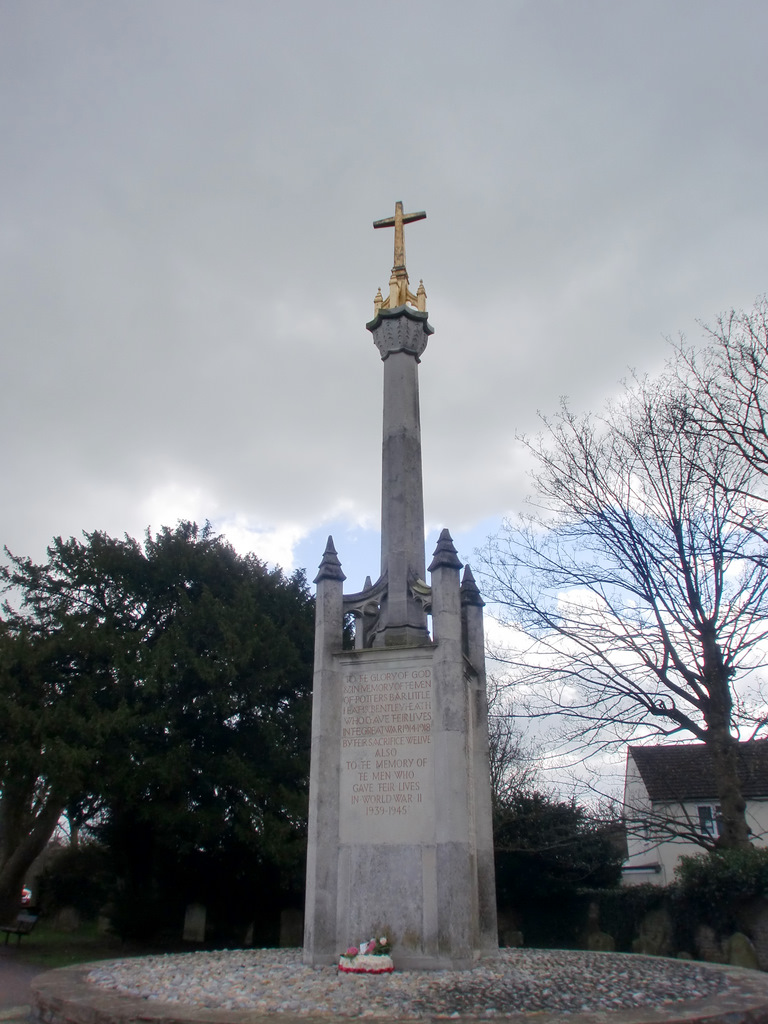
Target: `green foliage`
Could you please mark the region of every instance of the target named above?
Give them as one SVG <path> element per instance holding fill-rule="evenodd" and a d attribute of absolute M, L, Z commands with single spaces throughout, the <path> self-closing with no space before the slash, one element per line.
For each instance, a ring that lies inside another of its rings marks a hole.
<path fill-rule="evenodd" d="M 745 903 L 758 898 L 768 899 L 768 848 L 754 848 L 719 851 L 682 858 L 676 871 L 678 916 L 688 922 L 705 922 L 721 934 L 739 929 L 739 914 Z"/>
<path fill-rule="evenodd" d="M 501 910 L 512 911 L 525 937 L 526 946 L 578 948 L 587 910 L 578 894 L 583 886 L 599 888 L 616 884 L 620 876 L 621 855 L 613 841 L 614 823 L 593 820 L 585 809 L 573 802 L 559 801 L 537 792 L 510 792 L 494 805 L 494 837 L 497 903 Z"/>
<path fill-rule="evenodd" d="M 622 856 L 612 840 L 613 826 L 609 823 L 593 821 L 584 809 L 573 802 L 557 801 L 535 792 L 528 794 L 515 794 L 496 806 L 494 834 L 496 855 L 497 898 L 500 906 L 519 907 L 532 904 L 562 904 L 564 897 L 573 895 L 581 887 L 602 887 L 618 884 Z"/>
<path fill-rule="evenodd" d="M 90 784 L 101 752 L 117 739 L 126 726 L 126 715 L 116 680 L 121 658 L 114 638 L 105 637 L 88 614 L 76 615 L 65 609 L 42 618 L 37 615 L 22 616 L 6 609 L 6 616 L 0 623 L 0 916 L 6 921 L 14 916 L 25 873 L 50 838 L 65 807 L 78 804 Z"/>
<path fill-rule="evenodd" d="M 589 904 L 595 902 L 599 905 L 599 928 L 614 937 L 617 951 L 631 952 L 633 939 L 639 934 L 641 922 L 647 913 L 670 904 L 670 889 L 647 883 L 642 885 L 599 890 L 585 890 L 580 893 L 580 916 L 582 923 L 586 921 Z"/>
<path fill-rule="evenodd" d="M 4 578 L 24 598 L 20 613 L 6 609 L 8 641 L 19 648 L 19 671 L 0 677 L 7 681 L 7 708 L 19 707 L 0 742 L 9 766 L 2 801 L 18 779 L 27 784 L 25 799 L 30 806 L 41 788 L 55 791 L 61 809 L 80 823 L 97 808 L 97 833 L 110 851 L 119 886 L 114 900 L 124 908 L 125 934 L 149 934 L 166 920 L 180 930 L 185 902 L 211 902 L 221 918 L 254 914 L 259 889 L 286 900 L 301 889 L 305 841 L 314 607 L 304 576 L 270 569 L 252 555 L 241 557 L 209 528 L 182 523 L 138 541 L 87 533 L 84 541 L 55 539 L 44 566 L 13 556 Z M 34 707 L 50 708 L 51 728 L 42 738 Z M 49 649 L 56 655 L 36 666 Z M 49 761 L 40 762 L 41 747 Z"/>
<path fill-rule="evenodd" d="M 639 932 L 641 922 L 648 912 L 662 908 L 668 912 L 673 928 L 672 944 L 674 950 L 695 951 L 695 934 L 700 925 L 710 926 L 721 939 L 738 931 L 749 931 L 749 906 L 755 901 L 768 899 L 768 849 L 753 849 L 744 850 L 727 850 L 682 858 L 676 873 L 676 883 L 663 887 L 650 884 L 583 894 L 599 903 L 601 928 L 613 935 L 619 951 L 631 951 L 631 941 Z"/>
<path fill-rule="evenodd" d="M 104 848 L 94 843 L 87 843 L 82 845 L 64 847 L 55 856 L 39 878 L 37 900 L 40 910 L 45 917 L 53 917 L 56 912 L 66 907 L 74 907 L 84 920 L 94 920 L 110 896 L 113 888 L 108 855 Z"/>
<path fill-rule="evenodd" d="M 494 831 L 497 901 L 500 908 L 513 909 L 520 922 L 527 946 L 578 948 L 586 919 L 586 904 L 579 894 L 583 887 L 598 888 L 615 885 L 619 881 L 622 856 L 613 839 L 615 828 L 613 823 L 593 820 L 585 810 L 574 802 L 558 801 L 537 792 L 510 794 L 496 804 L 494 811 Z"/>
<path fill-rule="evenodd" d="M 182 934 L 183 908 L 165 899 L 159 886 L 152 882 L 146 889 L 140 889 L 132 885 L 118 890 L 111 905 L 109 914 L 111 929 L 124 942 L 136 942 L 157 941 Z"/>
<path fill-rule="evenodd" d="M 758 896 L 768 897 L 768 849 L 752 847 L 740 850 L 727 850 L 692 856 L 682 857 L 676 872 L 676 879 L 683 891 L 695 891 L 710 902 L 731 901 Z"/>

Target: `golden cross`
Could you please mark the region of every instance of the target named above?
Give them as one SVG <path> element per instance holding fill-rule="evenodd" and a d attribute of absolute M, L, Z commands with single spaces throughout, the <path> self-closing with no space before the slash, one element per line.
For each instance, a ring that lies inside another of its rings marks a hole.
<path fill-rule="evenodd" d="M 394 263 L 393 270 L 405 270 L 404 224 L 427 218 L 424 211 L 414 213 L 403 214 L 403 202 L 397 201 L 395 207 L 395 216 L 373 222 L 373 228 L 395 227 L 394 250 Z"/>

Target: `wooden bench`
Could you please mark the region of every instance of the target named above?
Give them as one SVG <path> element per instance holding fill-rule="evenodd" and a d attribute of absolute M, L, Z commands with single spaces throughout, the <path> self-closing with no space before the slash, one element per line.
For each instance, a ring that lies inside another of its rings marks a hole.
<path fill-rule="evenodd" d="M 22 936 L 30 934 L 38 920 L 38 916 L 25 912 L 20 912 L 17 917 L 14 925 L 0 926 L 0 932 L 5 932 L 5 945 L 7 945 L 11 935 L 17 935 L 17 945 L 19 944 Z"/>

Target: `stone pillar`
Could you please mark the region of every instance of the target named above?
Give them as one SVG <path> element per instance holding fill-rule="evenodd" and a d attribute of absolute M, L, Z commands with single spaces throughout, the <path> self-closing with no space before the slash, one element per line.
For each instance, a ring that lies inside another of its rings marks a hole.
<path fill-rule="evenodd" d="M 429 643 L 425 609 L 411 594 L 411 583 L 425 578 L 423 494 L 418 377 L 418 362 L 433 331 L 425 313 L 404 305 L 394 309 L 380 310 L 374 320 L 367 324 L 384 363 L 382 464 L 381 574 L 387 584 L 373 646 L 405 646 Z"/>
<path fill-rule="evenodd" d="M 436 869 L 438 891 L 438 933 L 439 953 L 450 958 L 455 965 L 472 963 L 477 903 L 474 857 L 474 819 L 472 806 L 473 784 L 471 756 L 469 699 L 464 677 L 459 576 L 461 566 L 448 529 L 441 533 L 430 567 L 432 590 L 432 625 L 436 648 L 433 661 L 435 681 L 434 712 L 434 757 L 438 769 L 435 779 Z"/>
<path fill-rule="evenodd" d="M 342 690 L 335 662 L 335 654 L 341 650 L 343 638 L 343 582 L 345 578 L 331 537 L 329 537 L 317 577 L 313 694 L 306 887 L 304 949 L 313 955 L 317 949 L 335 948 L 336 942 L 337 865 L 338 857 L 340 771 L 339 750 Z"/>
<path fill-rule="evenodd" d="M 482 949 L 496 949 L 498 942 L 498 934 L 493 840 L 492 800 L 490 783 L 488 713 L 483 614 L 484 604 L 469 565 L 466 565 L 461 585 L 462 649 L 471 670 L 468 674 L 471 720 L 474 789 L 473 802 L 475 825 L 478 898 L 478 946 Z"/>

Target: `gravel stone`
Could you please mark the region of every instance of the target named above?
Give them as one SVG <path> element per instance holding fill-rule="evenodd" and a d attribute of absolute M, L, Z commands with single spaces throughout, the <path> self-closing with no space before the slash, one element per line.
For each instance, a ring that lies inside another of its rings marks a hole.
<path fill-rule="evenodd" d="M 177 954 L 112 961 L 95 967 L 87 974 L 88 982 L 99 988 L 158 1002 L 196 1007 L 246 1010 L 297 1015 L 321 1015 L 350 1017 L 499 1016 L 515 1012 L 583 1013 L 657 1006 L 710 997 L 729 987 L 727 975 L 689 962 L 626 954 L 510 949 L 501 950 L 498 959 L 483 961 L 468 971 L 411 971 L 375 976 L 340 974 L 335 967 L 313 967 L 302 964 L 300 949 L 262 949 Z"/>

